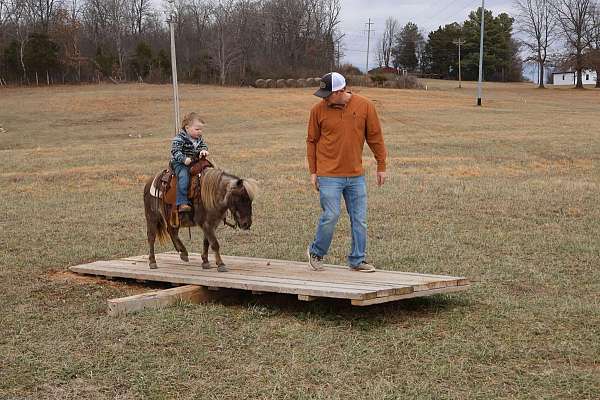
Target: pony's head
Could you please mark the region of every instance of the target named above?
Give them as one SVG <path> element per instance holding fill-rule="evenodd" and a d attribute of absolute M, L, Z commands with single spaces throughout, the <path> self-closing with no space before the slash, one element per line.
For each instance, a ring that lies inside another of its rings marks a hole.
<path fill-rule="evenodd" d="M 252 203 L 258 192 L 258 183 L 252 179 L 234 179 L 229 184 L 226 199 L 227 207 L 234 219 L 237 227 L 246 230 L 250 229 L 252 222 Z"/>
<path fill-rule="evenodd" d="M 202 183 L 201 200 L 206 210 L 217 210 L 217 212 L 224 213 L 229 210 L 235 221 L 236 226 L 247 231 L 252 226 L 252 203 L 258 192 L 258 182 L 252 179 L 241 179 L 232 175 L 227 174 L 220 170 L 215 168 L 210 168 L 203 171 Z"/>

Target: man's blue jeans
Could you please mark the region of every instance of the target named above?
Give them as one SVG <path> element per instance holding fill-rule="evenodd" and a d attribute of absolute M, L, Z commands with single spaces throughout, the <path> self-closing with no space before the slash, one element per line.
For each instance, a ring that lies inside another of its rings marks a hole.
<path fill-rule="evenodd" d="M 309 252 L 323 258 L 328 252 L 341 210 L 340 204 L 342 195 L 350 218 L 352 239 L 351 251 L 348 257 L 349 266 L 356 266 L 365 260 L 366 254 L 367 230 L 367 203 L 366 182 L 364 176 L 350 177 L 318 177 L 320 200 L 322 211 L 314 241 L 310 246 Z"/>
<path fill-rule="evenodd" d="M 172 162 L 172 167 L 178 180 L 177 183 L 176 202 L 177 207 L 182 204 L 189 204 L 188 197 L 189 173 L 188 167 L 185 164 L 175 161 Z"/>

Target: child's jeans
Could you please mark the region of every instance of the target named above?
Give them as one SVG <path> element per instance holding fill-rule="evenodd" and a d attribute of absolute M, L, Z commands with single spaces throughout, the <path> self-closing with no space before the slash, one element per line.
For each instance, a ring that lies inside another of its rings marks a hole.
<path fill-rule="evenodd" d="M 178 206 L 184 204 L 189 204 L 188 197 L 189 173 L 188 167 L 184 164 L 176 161 L 172 161 L 172 167 L 177 177 L 177 182 L 176 205 Z"/>

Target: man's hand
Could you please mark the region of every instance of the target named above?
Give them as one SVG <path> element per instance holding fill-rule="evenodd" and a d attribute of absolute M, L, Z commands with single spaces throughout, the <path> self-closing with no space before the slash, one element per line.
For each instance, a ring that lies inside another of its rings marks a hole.
<path fill-rule="evenodd" d="M 206 150 L 201 150 L 199 154 L 201 158 L 202 157 L 205 157 L 209 155 L 209 152 Z"/>
<path fill-rule="evenodd" d="M 378 186 L 382 186 L 385 182 L 386 178 L 386 172 L 377 172 L 376 176 L 377 178 L 377 184 Z"/>
<path fill-rule="evenodd" d="M 319 191 L 319 187 L 318 183 L 317 176 L 316 174 L 311 174 L 311 183 L 315 192 L 317 192 Z"/>
<path fill-rule="evenodd" d="M 187 167 L 188 166 L 190 165 L 192 161 L 191 158 L 187 157 L 186 157 L 184 161 L 184 163 Z"/>

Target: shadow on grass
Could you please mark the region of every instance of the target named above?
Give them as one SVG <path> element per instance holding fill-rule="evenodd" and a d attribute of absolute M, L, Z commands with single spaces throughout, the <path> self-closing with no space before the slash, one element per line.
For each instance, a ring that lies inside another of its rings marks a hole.
<path fill-rule="evenodd" d="M 248 313 L 248 318 L 259 319 L 282 316 L 327 326 L 349 323 L 358 329 L 367 330 L 404 321 L 417 320 L 421 321 L 434 320 L 444 314 L 457 311 L 463 313 L 466 308 L 472 307 L 471 297 L 467 293 L 445 294 L 403 300 L 368 306 L 353 306 L 348 299 L 319 298 L 312 302 L 299 301 L 296 295 L 272 293 L 257 294 L 242 290 L 220 288 L 220 290 L 213 292 L 211 303 L 240 309 Z M 108 280 L 98 276 L 83 276 L 69 272 L 49 274 L 55 279 L 59 278 L 72 284 L 87 285 L 103 285 L 111 287 L 114 296 L 119 297 L 118 293 L 127 288 L 137 294 L 155 290 L 161 290 L 173 287 L 171 284 L 151 281 L 141 282 L 118 278 Z M 201 303 L 193 307 L 203 307 Z"/>
<path fill-rule="evenodd" d="M 368 306 L 352 306 L 349 300 L 321 298 L 311 302 L 300 301 L 293 295 L 271 293 L 267 294 L 257 295 L 242 291 L 231 290 L 231 297 L 224 296 L 219 299 L 219 303 L 224 305 L 241 307 L 249 310 L 258 317 L 265 318 L 284 315 L 302 321 L 309 321 L 327 326 L 336 325 L 341 322 L 351 322 L 353 326 L 366 330 L 379 327 L 398 322 L 417 319 L 426 320 L 438 318 L 442 314 L 449 313 L 458 310 L 462 313 L 464 309 L 473 306 L 470 298 L 464 294 L 441 294 L 428 297 L 415 298 Z"/>

